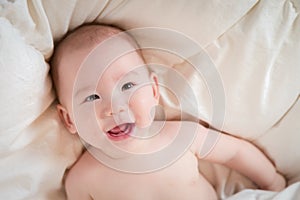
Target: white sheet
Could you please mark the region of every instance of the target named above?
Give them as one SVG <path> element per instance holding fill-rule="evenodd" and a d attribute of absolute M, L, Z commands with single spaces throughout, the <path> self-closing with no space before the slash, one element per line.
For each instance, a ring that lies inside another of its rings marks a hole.
<path fill-rule="evenodd" d="M 281 192 L 278 193 L 269 191 L 257 190 L 248 190 L 250 189 L 244 190 L 236 194 L 231 197 L 227 198 L 227 200 L 239 200 L 243 199 L 252 200 L 294 200 L 299 199 L 300 195 L 300 184 L 299 182 L 291 185 Z"/>

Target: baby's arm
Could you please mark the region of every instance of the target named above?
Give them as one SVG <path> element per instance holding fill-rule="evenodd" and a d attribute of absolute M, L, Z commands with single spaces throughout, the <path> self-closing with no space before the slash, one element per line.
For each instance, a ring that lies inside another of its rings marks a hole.
<path fill-rule="evenodd" d="M 276 191 L 280 191 L 286 186 L 286 182 L 282 175 L 276 172 L 276 170 L 274 166 L 271 162 L 257 147 L 250 143 L 244 140 L 233 137 L 225 134 L 220 133 L 219 137 L 215 145 L 208 155 L 202 158 L 209 161 L 218 163 L 223 164 L 233 169 L 238 171 L 246 176 L 256 183 L 261 189 Z M 206 131 L 204 127 L 200 126 L 199 131 L 195 143 L 198 148 L 196 148 L 196 154 L 201 158 L 200 153 L 202 149 L 199 149 L 207 134 L 207 129 Z"/>

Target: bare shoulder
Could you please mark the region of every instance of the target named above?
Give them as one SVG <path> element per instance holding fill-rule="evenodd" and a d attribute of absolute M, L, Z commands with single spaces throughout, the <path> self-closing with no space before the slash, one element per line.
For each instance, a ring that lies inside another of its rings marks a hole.
<path fill-rule="evenodd" d="M 79 159 L 71 169 L 67 175 L 65 185 L 66 192 L 68 197 L 68 199 L 81 199 L 83 200 L 88 199 L 92 199 L 91 196 L 92 191 L 90 187 L 87 186 L 92 185 L 98 180 L 99 180 L 98 177 L 101 176 L 101 170 L 104 166 L 99 162 L 92 157 L 88 152 L 85 152 Z"/>
<path fill-rule="evenodd" d="M 223 156 L 224 153 L 219 153 L 225 150 L 231 150 L 228 152 L 236 152 L 240 147 L 245 145 L 244 141 L 233 136 L 229 135 L 207 128 L 200 124 L 195 122 L 187 121 L 168 121 L 170 122 L 165 122 L 165 126 L 164 130 L 171 133 L 177 137 L 183 136 L 181 141 L 188 140 L 190 141 L 190 149 L 192 153 L 198 154 L 199 158 L 210 158 L 212 157 L 207 155 L 219 155 L 219 154 Z"/>
<path fill-rule="evenodd" d="M 165 132 L 171 137 L 174 139 L 176 137 L 180 142 L 185 144 L 187 146 L 185 147 L 190 146 L 190 150 L 194 153 L 195 153 L 197 149 L 203 145 L 203 143 L 206 138 L 209 131 L 210 130 L 198 123 L 190 121 L 167 121 L 165 122 L 164 123 L 163 132 Z"/>
<path fill-rule="evenodd" d="M 78 178 L 80 178 L 81 179 L 89 176 L 94 173 L 92 171 L 96 170 L 96 168 L 101 167 L 101 164 L 96 161 L 91 154 L 86 151 L 79 159 L 71 169 L 67 177 Z"/>

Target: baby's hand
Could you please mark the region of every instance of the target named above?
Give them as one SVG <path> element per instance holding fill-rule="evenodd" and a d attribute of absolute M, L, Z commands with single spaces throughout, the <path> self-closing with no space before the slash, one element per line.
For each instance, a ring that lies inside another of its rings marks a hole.
<path fill-rule="evenodd" d="M 275 177 L 272 183 L 268 186 L 262 189 L 264 189 L 272 191 L 279 191 L 283 190 L 286 186 L 286 182 L 285 178 L 281 175 L 282 174 L 276 173 Z"/>

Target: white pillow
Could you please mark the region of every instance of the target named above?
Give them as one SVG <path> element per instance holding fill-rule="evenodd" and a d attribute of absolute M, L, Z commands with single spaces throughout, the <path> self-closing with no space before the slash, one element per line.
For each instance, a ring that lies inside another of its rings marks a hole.
<path fill-rule="evenodd" d="M 81 145 L 75 137 L 68 134 L 59 121 L 54 105 L 51 105 L 54 99 L 54 95 L 50 78 L 48 73 L 49 67 L 41 53 L 31 46 L 26 44 L 23 38 L 17 30 L 4 18 L 0 18 L 0 98 L 0 108 L 1 112 L 0 127 L 0 199 L 64 199 L 64 194 L 61 188 L 62 180 L 65 169 L 75 161 L 81 150 Z"/>

